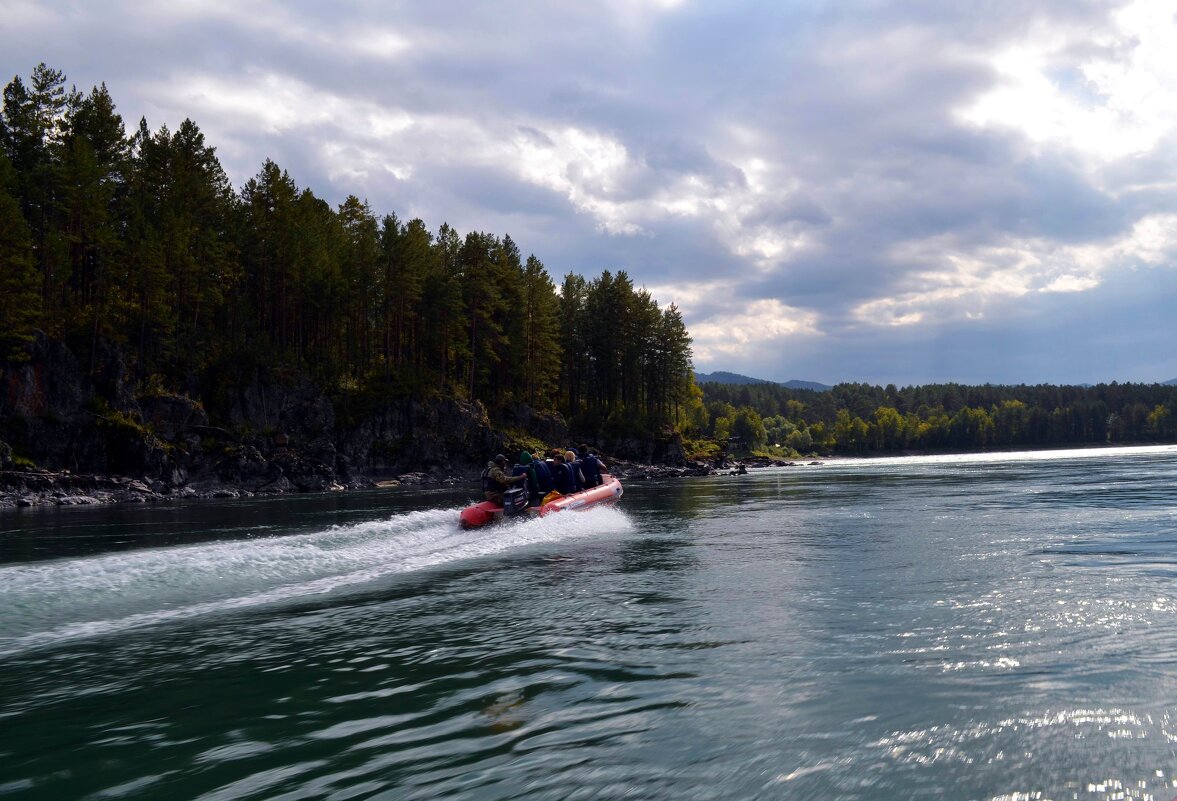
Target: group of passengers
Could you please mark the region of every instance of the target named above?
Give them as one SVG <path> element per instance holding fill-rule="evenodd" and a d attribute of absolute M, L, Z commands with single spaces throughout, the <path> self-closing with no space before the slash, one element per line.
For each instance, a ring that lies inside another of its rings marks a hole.
<path fill-rule="evenodd" d="M 487 500 L 503 506 L 504 493 L 513 486 L 521 485 L 526 488 L 529 506 L 540 506 L 553 491 L 559 495 L 568 495 L 603 484 L 602 474 L 607 468 L 594 449 L 583 443 L 578 448 L 564 451 L 555 448 L 547 459 L 534 458 L 527 450 L 521 452 L 518 461 L 508 473 L 506 456 L 499 454 L 488 464 L 482 475 L 483 490 Z"/>

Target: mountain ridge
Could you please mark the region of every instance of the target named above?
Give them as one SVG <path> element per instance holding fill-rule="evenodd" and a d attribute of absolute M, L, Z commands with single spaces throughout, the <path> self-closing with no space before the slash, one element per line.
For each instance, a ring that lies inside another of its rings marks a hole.
<path fill-rule="evenodd" d="M 833 387 L 817 382 L 792 379 L 785 382 L 780 382 L 748 376 L 728 371 L 715 371 L 711 373 L 696 372 L 695 376 L 698 383 L 710 382 L 722 384 L 752 385 L 759 384 L 775 384 L 792 389 L 808 389 L 816 391 L 828 391 Z M 1158 381 L 1157 383 L 1164 386 L 1177 386 L 1177 377 L 1166 381 Z M 1090 388 L 1095 385 L 1089 383 L 1083 383 L 1068 386 L 1078 386 L 1084 388 Z"/>
<path fill-rule="evenodd" d="M 702 373 L 696 372 L 696 379 L 698 383 L 711 382 L 725 384 L 775 384 L 792 389 L 804 389 L 816 391 L 828 391 L 833 387 L 817 382 L 793 379 L 785 382 L 779 382 L 747 376 L 727 371 L 716 371 L 711 373 Z"/>

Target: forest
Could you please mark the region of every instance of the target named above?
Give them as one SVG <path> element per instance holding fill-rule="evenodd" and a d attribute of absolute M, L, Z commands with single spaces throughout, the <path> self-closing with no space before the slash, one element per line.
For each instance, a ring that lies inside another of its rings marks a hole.
<path fill-rule="evenodd" d="M 0 361 L 17 361 L 38 331 L 65 344 L 91 367 L 107 342 L 120 349 L 143 392 L 171 392 L 199 399 L 215 419 L 228 389 L 262 365 L 309 378 L 345 408 L 362 408 L 400 397 L 454 397 L 481 402 L 493 419 L 521 406 L 560 413 L 583 435 L 640 433 L 664 430 L 702 410 L 691 367 L 690 337 L 676 306 L 663 307 L 624 272 L 605 271 L 593 279 L 569 273 L 558 288 L 540 258 L 524 253 L 509 235 L 459 231 L 373 210 L 354 194 L 334 207 L 269 160 L 237 191 L 195 121 L 152 130 L 144 119 L 128 132 L 105 85 L 83 92 L 67 86 L 63 73 L 43 64 L 5 86 L 0 121 Z"/>
<path fill-rule="evenodd" d="M 197 400 L 215 423 L 224 420 L 230 394 L 259 371 L 309 380 L 351 419 L 398 399 L 454 398 L 481 403 L 492 422 L 520 420 L 519 408 L 561 414 L 575 436 L 616 440 L 682 434 L 688 457 L 958 450 L 1177 441 L 1177 386 L 1113 384 L 1092 387 L 935 385 L 899 388 L 844 383 L 825 393 L 770 384 L 736 385 L 694 382 L 690 336 L 679 308 L 660 304 L 624 272 L 603 271 L 592 279 L 568 272 L 558 286 L 539 257 L 524 253 L 510 236 L 438 226 L 375 211 L 353 194 L 334 207 L 269 159 L 237 190 L 195 122 L 152 130 L 144 119 L 129 133 L 104 84 L 81 93 L 60 72 L 42 64 L 4 87 L 0 132 L 0 364 L 19 364 L 38 335 L 64 343 L 95 374 L 102 354 L 116 348 L 143 395 L 171 394 Z"/>
<path fill-rule="evenodd" d="M 789 388 L 776 384 L 735 385 L 705 382 L 702 387 L 707 415 L 707 435 L 726 443 L 733 452 L 788 454 L 825 453 L 861 454 L 912 451 L 968 451 L 1004 448 L 1043 448 L 1064 446 L 1174 442 L 1177 438 L 1177 385 L 1106 383 L 1091 387 L 1038 385 L 1029 386 L 937 384 L 899 388 L 843 382 L 826 392 Z"/>

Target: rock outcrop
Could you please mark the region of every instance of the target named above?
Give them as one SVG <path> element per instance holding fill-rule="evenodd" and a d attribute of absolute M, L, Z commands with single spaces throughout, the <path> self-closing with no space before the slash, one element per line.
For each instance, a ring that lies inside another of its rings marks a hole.
<path fill-rule="evenodd" d="M 217 398 L 217 415 L 211 415 L 200 400 L 156 386 L 136 387 L 119 348 L 100 342 L 85 366 L 65 345 L 40 334 L 27 348 L 24 359 L 0 367 L 0 505 L 63 504 L 137 500 L 194 495 L 216 497 L 289 492 L 312 492 L 371 486 L 377 480 L 400 483 L 434 483 L 475 478 L 488 456 L 498 452 L 514 453 L 535 444 L 573 445 L 566 422 L 558 415 L 538 413 L 521 404 L 503 412 L 496 428 L 481 403 L 452 398 L 399 397 L 377 401 L 330 397 L 304 377 L 258 368 Z M 605 452 L 633 461 L 616 465 L 636 476 L 699 474 L 708 468 L 687 462 L 677 433 L 654 439 L 629 438 L 594 443 Z"/>

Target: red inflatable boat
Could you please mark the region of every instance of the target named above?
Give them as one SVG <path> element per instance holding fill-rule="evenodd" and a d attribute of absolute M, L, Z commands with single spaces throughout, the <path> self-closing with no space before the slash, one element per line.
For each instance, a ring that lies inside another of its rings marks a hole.
<path fill-rule="evenodd" d="M 618 478 L 608 474 L 602 474 L 603 484 L 583 491 L 558 497 L 538 507 L 533 506 L 507 517 L 535 517 L 566 510 L 584 510 L 595 506 L 615 503 L 623 495 L 623 488 Z M 504 508 L 490 501 L 485 501 L 466 507 L 460 514 L 460 525 L 466 529 L 478 528 L 504 519 Z"/>

